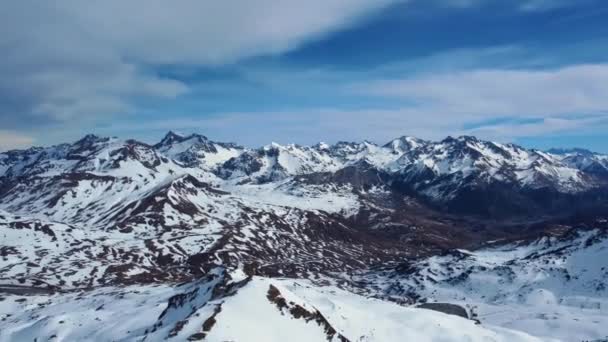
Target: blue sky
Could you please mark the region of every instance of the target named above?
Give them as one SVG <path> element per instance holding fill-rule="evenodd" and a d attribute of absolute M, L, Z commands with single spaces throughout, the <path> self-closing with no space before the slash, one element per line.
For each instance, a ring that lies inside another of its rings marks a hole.
<path fill-rule="evenodd" d="M 306 2 L 291 0 L 228 0 L 220 3 L 200 0 L 179 0 L 173 3 L 160 0 L 109 0 L 92 5 L 73 0 L 42 3 L 32 0 L 10 0 L 0 12 L 0 49 L 7 52 L 0 64 L 0 121 L 0 150 L 75 140 L 85 133 L 133 137 L 149 142 L 157 141 L 168 130 L 203 133 L 214 139 L 254 146 L 275 142 L 310 144 L 320 141 L 369 140 L 382 143 L 402 134 L 437 140 L 449 135 L 473 134 L 487 139 L 516 142 L 533 147 L 582 147 L 608 153 L 608 11 L 608 2 L 597 0 L 313 0 Z"/>

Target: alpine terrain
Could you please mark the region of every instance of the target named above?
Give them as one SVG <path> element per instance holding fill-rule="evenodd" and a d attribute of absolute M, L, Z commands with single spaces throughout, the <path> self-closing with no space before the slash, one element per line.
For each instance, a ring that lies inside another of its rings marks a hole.
<path fill-rule="evenodd" d="M 185 136 L 170 132 L 157 144 L 88 135 L 73 143 L 0 153 L 0 341 L 424 341 L 607 341 L 608 333 L 608 156 L 579 149 L 541 151 L 464 136 L 434 142 L 403 136 L 382 145 L 366 142 L 321 143 L 311 146 L 270 144 L 256 149 L 214 141 L 197 134 Z"/>

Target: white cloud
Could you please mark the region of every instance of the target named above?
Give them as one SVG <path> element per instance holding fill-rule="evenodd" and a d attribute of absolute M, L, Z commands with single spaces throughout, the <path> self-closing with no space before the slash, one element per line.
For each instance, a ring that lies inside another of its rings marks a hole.
<path fill-rule="evenodd" d="M 229 63 L 260 55 L 281 53 L 297 47 L 304 42 L 349 25 L 371 12 L 387 5 L 396 0 L 315 0 L 311 1 L 281 0 L 234 0 L 216 1 L 194 0 L 111 0 L 88 2 L 73 0 L 39 1 L 31 0 L 10 0 L 4 2 L 0 11 L 0 48 L 4 52 L 0 63 L 0 101 L 4 106 L 0 110 L 0 117 L 6 125 L 16 126 L 24 121 L 37 118 L 49 120 L 72 120 L 87 116 L 127 111 L 137 97 L 175 97 L 189 90 L 186 85 L 174 80 L 162 78 L 149 71 L 151 66 L 166 64 L 212 65 Z"/>
<path fill-rule="evenodd" d="M 596 113 L 608 110 L 608 65 L 603 64 L 595 65 L 578 65 L 552 70 L 476 70 L 425 75 L 412 78 L 373 81 L 351 86 L 354 90 L 360 93 L 399 98 L 412 102 L 419 103 L 428 110 L 432 109 L 441 112 L 466 115 L 472 119 L 476 118 L 481 119 L 490 117 L 538 117 Z"/>
<path fill-rule="evenodd" d="M 394 1 L 390 0 L 369 1 L 365 0 L 314 0 L 310 1 L 288 0 L 232 0 L 216 1 L 182 0 L 169 2 L 161 0 L 131 0 L 127 1 L 113 0 L 85 4 L 77 0 L 60 0 L 60 5 L 74 20 L 75 25 L 85 28 L 92 37 L 103 40 L 132 58 L 150 63 L 172 63 L 221 64 L 259 55 L 285 52 L 306 41 L 347 25 L 371 11 L 381 8 Z"/>
<path fill-rule="evenodd" d="M 527 137 L 544 136 L 554 134 L 564 135 L 569 134 L 578 135 L 591 133 L 605 130 L 608 126 L 608 116 L 594 116 L 596 117 L 568 118 L 545 118 L 538 121 L 527 123 L 512 123 L 492 124 L 470 129 L 468 130 L 468 134 L 484 137 L 490 137 L 493 139 L 504 141 L 511 141 L 520 137 Z"/>

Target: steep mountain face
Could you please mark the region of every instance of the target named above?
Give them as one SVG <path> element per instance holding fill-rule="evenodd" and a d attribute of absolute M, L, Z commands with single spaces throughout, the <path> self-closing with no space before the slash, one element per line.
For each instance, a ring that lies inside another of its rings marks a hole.
<path fill-rule="evenodd" d="M 388 341 L 398 335 L 382 336 L 376 331 L 352 330 L 365 316 L 327 306 L 320 296 L 333 296 L 332 292 L 348 290 L 347 301 L 335 300 L 357 312 L 367 301 L 352 292 L 409 304 L 432 295 L 413 284 L 431 277 L 437 285 L 443 280 L 429 275 L 440 270 L 419 271 L 424 276 L 410 275 L 391 286 L 405 291 L 378 290 L 401 273 L 390 268 L 405 261 L 422 260 L 457 248 L 478 249 L 490 241 L 529 241 L 564 227 L 603 228 L 599 222 L 608 215 L 608 184 L 601 171 L 607 156 L 579 151 L 553 151 L 546 153 L 513 145 L 482 141 L 472 137 L 447 138 L 437 143 L 403 136 L 382 146 L 368 142 L 325 144 L 306 146 L 273 144 L 256 149 L 212 141 L 201 135 L 182 136 L 171 132 L 158 144 L 89 135 L 71 144 L 0 153 L 0 293 L 35 294 L 29 315 L 53 315 L 74 305 L 80 290 L 95 291 L 109 311 L 101 310 L 99 319 L 112 325 L 112 312 L 137 302 L 133 313 L 148 310 L 155 313 L 123 334 L 125 340 L 200 339 L 214 340 L 241 339 L 227 328 L 246 319 L 238 313 L 249 293 L 262 301 L 258 304 L 278 315 L 292 315 L 310 339 Z M 110 330 L 97 333 L 83 328 L 67 328 L 47 317 L 36 325 L 18 328 L 26 315 L 0 322 L 0 341 L 33 336 L 43 340 L 55 334 L 63 339 L 93 337 L 108 341 L 116 338 Z M 525 336 L 500 330 L 482 328 L 472 336 L 450 329 L 444 331 L 457 339 L 491 337 L 498 340 Z M 387 323 L 393 311 L 411 317 L 421 314 L 388 302 Z M 478 265 L 446 258 L 447 262 L 478 271 Z M 0 303 L 1 310 L 23 310 L 22 304 Z M 116 296 L 128 298 L 117 307 L 110 303 Z M 47 306 L 33 306 L 54 292 Z M 137 294 L 131 285 L 145 286 L 145 294 Z M 86 310 L 98 311 L 95 300 L 85 305 Z M 416 325 L 403 327 L 415 338 Z M 165 301 L 165 313 L 152 310 Z M 274 278 L 301 279 L 289 284 Z M 314 289 L 310 298 L 301 288 Z M 94 321 L 81 322 L 82 326 L 94 326 Z M 340 316 L 349 317 L 350 323 L 341 322 Z M 602 279 L 596 268 L 589 271 Z M 605 238 L 596 231 L 597 241 Z"/>

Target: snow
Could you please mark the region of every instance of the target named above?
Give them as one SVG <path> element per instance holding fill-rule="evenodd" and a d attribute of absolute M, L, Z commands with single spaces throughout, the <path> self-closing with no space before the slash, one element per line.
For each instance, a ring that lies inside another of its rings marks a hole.
<path fill-rule="evenodd" d="M 420 341 L 541 341 L 526 334 L 492 326 L 480 326 L 469 320 L 428 310 L 400 306 L 390 302 L 358 296 L 344 290 L 318 288 L 304 282 L 295 282 L 289 288 L 308 301 L 316 308 L 322 312 L 328 321 L 352 341 L 401 341 L 405 340 Z"/>
<path fill-rule="evenodd" d="M 301 342 L 314 341 L 326 341 L 327 337 L 322 328 L 317 326 L 315 322 L 307 322 L 302 319 L 296 319 L 289 314 L 282 314 L 275 305 L 268 300 L 266 294 L 271 283 L 266 279 L 255 278 L 244 288 L 239 291 L 238 295 L 228 298 L 222 305 L 222 310 L 216 317 L 217 323 L 205 339 L 212 342 L 233 341 L 266 341 L 270 342 L 287 341 Z M 284 296 L 288 291 L 280 291 Z M 294 297 L 286 297 L 289 302 Z"/>
<path fill-rule="evenodd" d="M 176 142 L 162 144 L 156 148 L 162 154 L 174 160 L 185 162 L 190 162 L 189 158 L 195 158 L 203 168 L 210 169 L 233 158 L 237 157 L 245 150 L 237 146 L 222 144 L 213 142 L 204 137 L 196 135 L 186 137 L 178 137 Z"/>
<path fill-rule="evenodd" d="M 48 340 L 52 338 L 57 341 L 91 340 L 100 341 L 161 341 L 172 335 L 177 340 L 184 340 L 204 331 L 206 341 L 265 341 L 270 342 L 305 341 L 338 341 L 338 333 L 352 341 L 387 342 L 409 340 L 422 341 L 542 341 L 527 334 L 493 326 L 475 325 L 473 321 L 428 310 L 404 307 L 393 303 L 367 298 L 344 291 L 332 286 L 320 287 L 309 282 L 254 277 L 234 294 L 212 299 L 211 289 L 219 279 L 179 286 L 148 286 L 96 289 L 84 297 L 79 292 L 53 295 L 9 296 L 0 303 L 0 341 L 33 340 Z M 297 306 L 312 315 L 320 315 L 336 332 L 332 337 L 322 322 L 297 316 L 289 309 Z M 284 300 L 288 308 L 281 308 L 269 299 L 269 291 L 273 286 Z M 186 294 L 183 301 L 175 306 L 167 306 L 169 298 L 181 293 Z M 203 323 L 213 315 L 215 322 L 209 330 L 203 331 Z"/>
<path fill-rule="evenodd" d="M 322 186 L 312 186 L 294 188 L 290 187 L 291 183 L 288 181 L 258 185 L 254 184 L 232 185 L 225 185 L 222 189 L 230 192 L 236 199 L 253 206 L 273 206 L 290 207 L 305 210 L 317 210 L 332 213 L 344 213 L 350 216 L 357 212 L 359 205 L 358 199 L 349 187 L 339 187 L 330 190 Z"/>
<path fill-rule="evenodd" d="M 0 323 L 0 341 L 49 341 L 135 341 L 134 335 L 142 332 L 151 325 L 164 309 L 166 298 L 172 289 L 165 287 L 142 287 L 136 291 L 113 288 L 107 288 L 93 291 L 89 296 L 81 297 L 77 294 L 71 294 L 47 296 L 10 296 L 0 303 L 0 317 L 5 317 Z M 17 304 L 16 300 L 25 300 Z"/>
<path fill-rule="evenodd" d="M 608 239 L 598 230 L 579 233 L 574 239 L 561 241 L 554 238 L 544 238 L 528 244 L 517 244 L 477 251 L 462 251 L 467 257 L 437 256 L 418 262 L 419 272 L 410 277 L 394 280 L 381 274 L 372 274 L 364 278 L 381 288 L 388 289 L 396 282 L 402 287 L 411 290 L 432 301 L 453 303 L 473 308 L 482 323 L 523 331 L 535 336 L 566 341 L 592 340 L 606 337 L 605 327 L 608 323 L 608 269 L 605 262 L 608 258 Z"/>

